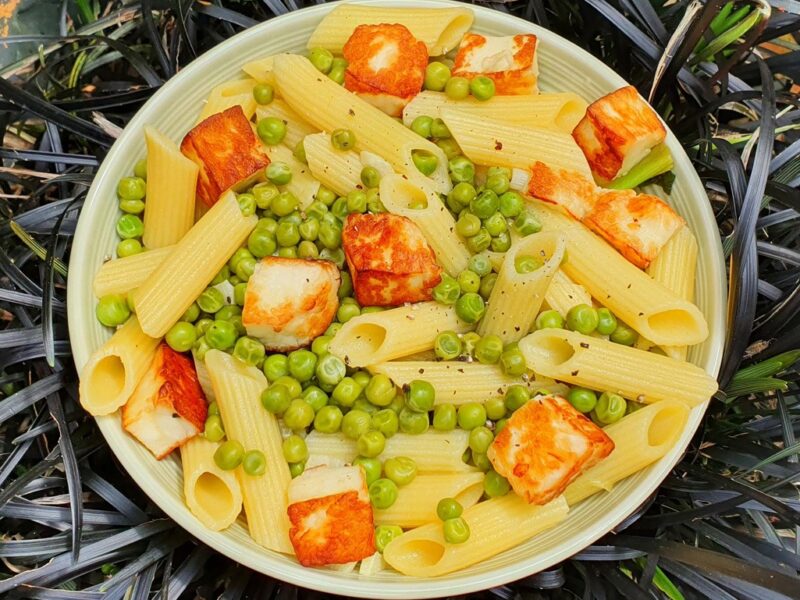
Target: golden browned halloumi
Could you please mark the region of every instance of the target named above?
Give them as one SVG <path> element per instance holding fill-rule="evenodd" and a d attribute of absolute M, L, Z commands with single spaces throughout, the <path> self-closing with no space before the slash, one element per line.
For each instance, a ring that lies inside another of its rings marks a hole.
<path fill-rule="evenodd" d="M 643 269 L 647 267 L 670 238 L 685 222 L 671 207 L 657 197 L 645 194 L 637 194 L 631 190 L 613 191 L 609 190 L 599 194 L 592 210 L 584 218 L 582 222 L 604 238 L 632 263 Z"/>
<path fill-rule="evenodd" d="M 586 114 L 573 131 L 573 137 L 584 153 L 597 180 L 606 183 L 621 175 L 625 174 L 648 154 L 653 147 L 665 140 L 666 130 L 655 112 L 632 85 L 618 89 L 612 93 L 602 97 L 589 105 Z"/>
<path fill-rule="evenodd" d="M 425 43 L 417 40 L 406 27 L 400 24 L 380 24 L 376 25 L 358 25 L 343 47 L 343 56 L 348 61 L 344 84 L 346 88 L 391 116 L 400 116 L 405 105 L 421 90 L 428 61 L 428 52 Z"/>
<path fill-rule="evenodd" d="M 576 219 L 581 219 L 593 208 L 598 188 L 595 183 L 577 172 L 551 167 L 537 160 L 530 169 L 530 178 L 528 184 L 528 193 L 532 196 L 547 202 L 561 206 Z"/>
<path fill-rule="evenodd" d="M 268 350 L 281 352 L 295 349 L 308 345 L 316 337 L 322 334 L 334 318 L 339 305 L 337 293 L 341 280 L 340 272 L 334 263 L 324 260 L 300 259 L 277 257 L 265 257 L 258 263 L 247 285 L 242 316 L 242 322 L 250 336 L 260 339 Z"/>
<path fill-rule="evenodd" d="M 522 34 L 511 36 L 485 36 L 468 32 L 463 38 L 454 61 L 453 75 L 470 78 L 482 75 L 491 78 L 494 82 L 497 95 L 508 95 L 534 94 L 538 92 L 537 36 L 530 34 Z"/>
<path fill-rule="evenodd" d="M 353 283 L 356 298 L 362 306 L 394 306 L 409 302 L 418 302 L 432 299 L 432 290 L 441 280 L 441 268 L 436 262 L 434 252 L 417 226 L 408 218 L 388 213 L 374 214 L 352 214 L 348 216 L 342 231 L 342 242 Z"/>
<path fill-rule="evenodd" d="M 368 493 L 363 469 L 358 466 L 334 467 L 320 466 L 306 471 L 290 483 L 288 493 L 288 514 L 290 522 L 289 535 L 298 560 L 303 566 L 318 566 L 352 562 L 371 556 L 375 551 L 373 512 Z"/>
<path fill-rule="evenodd" d="M 262 147 L 240 105 L 236 105 L 222 112 L 212 115 L 201 122 L 186 134 L 181 144 L 181 152 L 200 167 L 197 182 L 197 197 L 208 206 L 212 206 L 225 190 L 246 187 L 261 175 L 270 162 L 269 157 L 262 151 Z"/>
<path fill-rule="evenodd" d="M 514 491 L 532 504 L 545 504 L 562 493 L 569 483 L 583 471 L 589 468 L 610 454 L 614 447 L 613 441 L 598 427 L 560 396 L 540 396 L 531 400 L 512 414 L 506 426 L 497 436 L 491 445 L 487 454 L 495 470 L 509 481 Z"/>
<path fill-rule="evenodd" d="M 200 386 L 192 359 L 171 349 L 167 344 L 162 342 L 157 349 L 153 362 L 122 410 L 123 428 L 136 438 L 155 455 L 157 459 L 161 459 L 175 449 L 202 431 L 207 415 L 207 406 L 205 397 Z"/>

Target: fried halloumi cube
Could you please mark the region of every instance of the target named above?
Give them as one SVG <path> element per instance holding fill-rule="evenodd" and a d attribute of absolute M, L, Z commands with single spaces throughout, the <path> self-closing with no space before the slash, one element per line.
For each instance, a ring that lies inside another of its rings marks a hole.
<path fill-rule="evenodd" d="M 290 483 L 288 491 L 288 515 L 290 522 L 289 536 L 299 562 L 305 566 L 319 566 L 357 561 L 372 555 L 375 551 L 373 512 L 369 497 L 364 471 L 360 466 L 331 467 L 321 466 L 306 471 Z"/>
<path fill-rule="evenodd" d="M 572 135 L 583 151 L 598 182 L 606 183 L 626 173 L 646 156 L 650 150 L 665 139 L 666 131 L 657 114 L 639 94 L 633 86 L 627 86 L 603 97 L 590 104 L 585 115 L 575 128 Z"/>
<path fill-rule="evenodd" d="M 425 43 L 417 40 L 406 27 L 400 24 L 380 24 L 376 25 L 358 25 L 343 47 L 343 56 L 348 61 L 344 84 L 346 88 L 391 116 L 400 116 L 404 107 L 422 89 L 428 60 L 428 52 Z"/>
<path fill-rule="evenodd" d="M 599 194 L 593 208 L 582 220 L 586 225 L 605 239 L 632 263 L 643 269 L 647 267 L 670 238 L 685 222 L 673 209 L 658 197 L 645 194 L 637 194 L 631 190 L 609 191 Z"/>
<path fill-rule="evenodd" d="M 248 186 L 261 176 L 264 170 L 270 163 L 269 157 L 262 151 L 262 145 L 256 136 L 250 122 L 238 104 L 222 112 L 212 115 L 201 122 L 186 134 L 181 144 L 181 152 L 200 167 L 197 182 L 197 197 L 208 206 L 215 204 L 222 193 L 230 189 L 236 190 Z"/>
<path fill-rule="evenodd" d="M 247 284 L 242 315 L 242 322 L 249 336 L 259 338 L 269 351 L 289 351 L 308 345 L 316 337 L 322 334 L 333 320 L 339 305 L 337 293 L 341 282 L 340 272 L 334 263 L 324 260 L 302 259 L 275 257 L 265 257 L 258 263 Z"/>
<path fill-rule="evenodd" d="M 153 361 L 132 395 L 122 409 L 122 426 L 153 453 L 157 459 L 161 459 L 203 430 L 207 414 L 206 400 L 198 380 L 192 359 L 171 349 L 167 344 L 162 342 L 158 347 Z"/>
<path fill-rule="evenodd" d="M 388 213 L 375 214 L 352 214 L 348 216 L 342 231 L 342 243 L 352 279 L 356 298 L 362 306 L 395 306 L 408 302 L 418 302 L 432 299 L 432 290 L 441 280 L 441 267 L 437 264 L 434 252 L 417 226 L 408 218 Z"/>
<path fill-rule="evenodd" d="M 511 36 L 485 36 L 468 32 L 463 38 L 454 61 L 453 75 L 470 78 L 482 75 L 491 78 L 494 82 L 497 95 L 515 95 L 534 94 L 538 92 L 537 36 L 530 34 L 522 34 Z"/>
<path fill-rule="evenodd" d="M 545 504 L 555 498 L 583 471 L 591 467 L 610 454 L 614 447 L 613 441 L 589 419 L 579 412 L 566 400 L 559 396 L 540 396 L 534 398 L 513 413 L 504 429 L 497 436 L 486 453 L 495 470 L 509 481 L 514 491 L 532 504 Z"/>
<path fill-rule="evenodd" d="M 532 196 L 547 202 L 561 206 L 574 217 L 580 220 L 593 208 L 598 188 L 594 183 L 579 173 L 572 171 L 551 167 L 537 160 L 530 169 L 530 178 L 528 184 L 528 193 Z"/>

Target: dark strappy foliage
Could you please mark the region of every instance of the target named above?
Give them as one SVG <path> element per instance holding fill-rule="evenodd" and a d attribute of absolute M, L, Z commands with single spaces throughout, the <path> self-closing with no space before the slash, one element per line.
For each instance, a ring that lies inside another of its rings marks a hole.
<path fill-rule="evenodd" d="M 794 80 L 800 75 L 800 8 L 795 0 L 516 0 L 481 3 L 548 27 L 599 57 L 649 96 L 686 149 L 704 183 L 717 219 L 729 270 L 728 332 L 720 378 L 722 387 L 685 456 L 654 496 L 613 532 L 569 560 L 543 573 L 474 596 L 509 598 L 797 598 L 800 593 L 800 502 L 798 498 L 800 414 L 798 361 L 800 342 L 800 105 Z M 17 9 L 11 20 L 0 16 L 0 29 L 8 34 L 0 51 L 0 160 L 0 593 L 3 597 L 83 600 L 129 598 L 317 598 L 325 594 L 308 592 L 252 572 L 196 542 L 162 514 L 124 472 L 89 417 L 79 408 L 65 315 L 65 294 L 70 244 L 85 195 L 100 162 L 125 123 L 161 85 L 195 57 L 247 27 L 316 2 L 293 0 L 14 0 L 3 5 Z"/>

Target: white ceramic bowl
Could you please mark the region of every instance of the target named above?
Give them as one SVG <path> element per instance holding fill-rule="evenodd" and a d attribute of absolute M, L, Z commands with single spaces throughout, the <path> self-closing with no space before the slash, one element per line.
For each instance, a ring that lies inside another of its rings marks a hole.
<path fill-rule="evenodd" d="M 662 460 L 619 484 L 611 493 L 595 495 L 572 510 L 567 520 L 554 529 L 489 560 L 437 579 L 416 579 L 386 572 L 373 577 L 302 567 L 294 559 L 266 550 L 253 542 L 240 522 L 221 534 L 204 529 L 183 503 L 180 466 L 176 457 L 157 462 L 148 451 L 122 430 L 118 414 L 97 419 L 100 428 L 116 455 L 136 482 L 171 518 L 203 542 L 248 567 L 293 584 L 342 595 L 375 598 L 418 598 L 461 594 L 506 583 L 547 568 L 583 549 L 620 523 L 652 493 L 680 457 L 699 424 L 706 405 L 695 408 L 677 445 Z M 115 191 L 118 179 L 131 173 L 134 163 L 145 154 L 143 127 L 149 123 L 177 141 L 191 128 L 211 87 L 240 75 L 239 66 L 248 61 L 282 51 L 304 52 L 306 41 L 316 25 L 334 5 L 326 4 L 275 18 L 239 34 L 194 61 L 156 93 L 135 116 L 114 145 L 97 174 L 82 211 L 71 255 L 68 300 L 70 334 L 75 363 L 79 370 L 110 333 L 95 320 L 91 280 L 105 258 L 113 255 L 116 239 L 113 225 L 118 215 Z M 715 376 L 719 367 L 724 333 L 725 297 L 724 265 L 717 228 L 701 183 L 676 138 L 670 133 L 667 141 L 675 160 L 676 181 L 670 201 L 684 217 L 699 240 L 700 252 L 696 291 L 698 304 L 709 324 L 710 337 L 690 352 L 690 359 Z M 546 91 L 573 91 L 590 101 L 627 83 L 594 57 L 551 32 L 517 18 L 485 8 L 474 6 L 476 32 L 499 35 L 534 33 L 540 38 L 541 87 Z M 441 5 L 449 2 L 400 1 L 366 3 L 408 6 Z"/>

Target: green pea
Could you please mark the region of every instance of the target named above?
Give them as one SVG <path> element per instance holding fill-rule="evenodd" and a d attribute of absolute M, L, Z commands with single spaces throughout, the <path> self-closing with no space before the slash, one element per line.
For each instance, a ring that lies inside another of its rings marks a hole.
<path fill-rule="evenodd" d="M 289 407 L 292 399 L 289 391 L 287 387 L 279 384 L 273 384 L 261 393 L 261 402 L 265 409 L 274 414 L 283 414 Z"/>
<path fill-rule="evenodd" d="M 434 138 L 441 139 L 451 138 L 452 135 L 443 120 L 439 118 L 435 118 L 432 122 L 431 127 L 431 133 Z"/>
<path fill-rule="evenodd" d="M 342 423 L 343 415 L 340 408 L 332 405 L 325 405 L 317 413 L 314 419 L 314 429 L 322 433 L 334 433 L 338 431 Z"/>
<path fill-rule="evenodd" d="M 485 304 L 481 296 L 473 292 L 469 292 L 462 295 L 455 303 L 455 311 L 458 318 L 467 323 L 475 323 L 481 319 L 485 312 Z"/>
<path fill-rule="evenodd" d="M 326 207 L 330 207 L 337 198 L 336 193 L 324 186 L 320 186 L 315 195 L 315 199 Z"/>
<path fill-rule="evenodd" d="M 434 119 L 428 116 L 420 115 L 413 120 L 410 126 L 410 129 L 422 137 L 427 139 L 431 138 L 431 126 Z"/>
<path fill-rule="evenodd" d="M 283 456 L 288 463 L 295 463 L 308 461 L 309 452 L 305 440 L 298 435 L 293 434 L 287 437 L 282 443 Z"/>
<path fill-rule="evenodd" d="M 438 165 L 438 158 L 433 154 L 427 151 L 421 150 L 414 150 L 412 153 L 412 160 L 418 171 L 427 176 L 431 175 L 436 169 Z"/>
<path fill-rule="evenodd" d="M 383 468 L 385 476 L 399 486 L 403 486 L 407 485 L 413 481 L 417 474 L 417 465 L 413 459 L 402 456 L 387 459 L 384 463 Z"/>
<path fill-rule="evenodd" d="M 142 236 L 144 228 L 143 222 L 138 216 L 130 214 L 124 214 L 118 219 L 116 226 L 116 231 L 120 238 L 127 239 L 138 238 Z"/>
<path fill-rule="evenodd" d="M 265 454 L 258 449 L 247 451 L 242 458 L 242 466 L 243 470 L 247 475 L 254 476 L 262 476 L 266 471 L 266 459 Z"/>
<path fill-rule="evenodd" d="M 480 101 L 487 101 L 495 95 L 495 83 L 491 78 L 483 76 L 477 76 L 470 81 L 469 87 L 471 95 Z"/>
<path fill-rule="evenodd" d="M 376 430 L 382 433 L 387 438 L 391 437 L 397 433 L 399 429 L 399 420 L 397 414 L 392 410 L 388 408 L 375 412 L 371 417 L 371 426 Z"/>
<path fill-rule="evenodd" d="M 119 206 L 122 212 L 136 215 L 140 214 L 144 211 L 145 207 L 145 203 L 141 200 L 120 200 Z"/>
<path fill-rule="evenodd" d="M 381 176 L 380 172 L 374 167 L 370 166 L 367 166 L 362 168 L 360 175 L 360 179 L 364 186 L 368 188 L 377 188 L 380 182 Z"/>
<path fill-rule="evenodd" d="M 448 519 L 443 522 L 443 535 L 446 542 L 452 544 L 458 544 L 466 542 L 470 536 L 470 530 L 466 521 L 461 517 L 454 518 Z"/>
<path fill-rule="evenodd" d="M 230 276 L 230 270 L 226 263 L 215 276 L 212 280 L 209 286 L 215 286 L 228 280 Z"/>
<path fill-rule="evenodd" d="M 211 415 L 207 417 L 204 426 L 204 432 L 203 434 L 206 439 L 212 442 L 219 442 L 224 438 L 225 434 L 220 416 L 218 415 Z"/>
<path fill-rule="evenodd" d="M 592 416 L 603 425 L 608 425 L 617 422 L 625 415 L 627 408 L 626 400 L 621 396 L 617 394 L 609 392 L 603 392 L 600 396 L 594 409 L 592 412 Z"/>
<path fill-rule="evenodd" d="M 597 308 L 598 322 L 596 329 L 597 332 L 602 335 L 610 335 L 617 329 L 618 325 L 617 319 L 609 309 L 605 308 Z"/>
<path fill-rule="evenodd" d="M 144 158 L 139 160 L 135 163 L 133 171 L 136 178 L 137 177 L 146 180 L 147 178 L 147 160 L 148 159 Z"/>
<path fill-rule="evenodd" d="M 375 530 L 375 542 L 378 552 L 383 553 L 385 549 L 391 541 L 403 534 L 403 530 L 399 526 L 393 525 L 380 525 Z"/>
<path fill-rule="evenodd" d="M 236 198 L 241 212 L 243 216 L 248 217 L 254 215 L 257 207 L 256 203 L 255 198 L 252 194 L 247 193 L 237 194 Z"/>
<path fill-rule="evenodd" d="M 499 196 L 507 192 L 510 184 L 509 177 L 503 174 L 493 174 L 488 177 L 486 181 L 485 187 L 495 192 Z"/>
<path fill-rule="evenodd" d="M 483 277 L 482 277 L 480 289 L 479 290 L 479 294 L 484 300 L 488 300 L 498 277 L 497 273 L 490 273 Z"/>
<path fill-rule="evenodd" d="M 130 316 L 131 312 L 128 306 L 125 296 L 117 294 L 110 294 L 100 298 L 95 308 L 95 313 L 97 318 L 100 323 L 108 327 L 115 327 L 126 322 Z"/>
<path fill-rule="evenodd" d="M 471 272 L 476 273 L 480 279 L 492 272 L 492 264 L 490 260 L 486 255 L 478 254 L 470 257 L 468 264 L 468 268 Z"/>
<path fill-rule="evenodd" d="M 590 334 L 594 332 L 599 322 L 599 317 L 596 309 L 586 304 L 579 304 L 572 307 L 567 313 L 566 320 L 567 327 L 570 329 L 586 335 Z"/>
<path fill-rule="evenodd" d="M 331 137 L 331 142 L 334 148 L 341 150 L 350 150 L 356 145 L 356 136 L 350 129 L 340 129 L 342 128 L 333 130 Z"/>
<path fill-rule="evenodd" d="M 304 389 L 301 396 L 303 400 L 304 400 L 311 406 L 315 413 L 318 413 L 320 409 L 327 405 L 329 398 L 327 393 L 315 385 L 311 385 Z"/>
<path fill-rule="evenodd" d="M 167 344 L 174 350 L 178 352 L 186 352 L 190 350 L 196 341 L 196 332 L 194 326 L 190 323 L 179 321 L 169 329 L 165 337 Z"/>
<path fill-rule="evenodd" d="M 469 440 L 469 447 L 475 452 L 482 453 L 486 453 L 494 438 L 492 431 L 483 425 L 474 428 L 470 431 Z"/>
<path fill-rule="evenodd" d="M 238 336 L 244 336 L 247 332 L 245 327 L 243 323 L 241 315 L 236 315 L 227 319 L 235 328 Z"/>
<path fill-rule="evenodd" d="M 506 427 L 508 423 L 508 419 L 506 418 L 501 418 L 503 419 L 498 420 L 495 425 L 495 436 L 499 435 L 502 430 Z"/>
<path fill-rule="evenodd" d="M 580 412 L 585 413 L 589 413 L 596 407 L 598 400 L 595 392 L 589 389 L 578 387 L 574 387 L 568 393 L 567 398 L 574 408 Z"/>
<path fill-rule="evenodd" d="M 530 211 L 523 211 L 519 213 L 514 222 L 514 229 L 522 236 L 526 236 L 541 231 L 542 227 L 537 218 Z"/>
<path fill-rule="evenodd" d="M 228 262 L 228 266 L 231 271 L 235 271 L 239 263 L 242 260 L 249 258 L 253 258 L 253 256 L 247 248 L 240 248 L 235 251 L 233 255 Z"/>
<path fill-rule="evenodd" d="M 457 412 L 456 407 L 452 404 L 439 404 L 434 407 L 433 424 L 434 429 L 441 431 L 449 431 L 455 429 L 457 422 Z"/>
<path fill-rule="evenodd" d="M 322 243 L 324 247 L 330 250 L 334 250 L 340 247 L 341 243 L 341 229 L 334 226 L 326 222 L 323 222 L 320 227 L 318 239 Z"/>
<path fill-rule="evenodd" d="M 207 351 L 211 349 L 204 337 L 198 337 L 198 338 L 193 347 L 192 350 L 193 355 L 196 360 L 203 360 Z"/>
<path fill-rule="evenodd" d="M 476 235 L 480 232 L 481 226 L 481 221 L 478 217 L 471 213 L 465 212 L 458 220 L 456 223 L 456 232 L 463 237 L 468 238 Z"/>
<path fill-rule="evenodd" d="M 341 271 L 344 267 L 346 258 L 344 252 L 341 247 L 334 250 L 331 250 L 327 248 L 323 248 L 320 252 L 320 260 L 327 260 L 334 263 Z"/>
<path fill-rule="evenodd" d="M 468 207 L 470 203 L 475 197 L 477 193 L 474 186 L 468 182 L 461 182 L 456 184 L 448 195 L 448 204 L 452 209 L 454 204 L 457 208 L 454 212 L 460 212 L 461 209 Z M 470 234 L 461 234 L 467 236 Z"/>
<path fill-rule="evenodd" d="M 352 409 L 360 410 L 367 413 L 372 417 L 379 409 L 375 406 L 367 401 L 362 394 L 357 398 L 353 404 Z"/>
<path fill-rule="evenodd" d="M 275 382 L 276 385 L 282 385 L 286 387 L 292 399 L 301 397 L 302 389 L 301 383 L 292 377 L 284 375 L 278 378 Z"/>
<path fill-rule="evenodd" d="M 460 517 L 463 512 L 463 506 L 454 498 L 442 498 L 437 504 L 436 512 L 438 517 L 443 521 Z"/>
<path fill-rule="evenodd" d="M 366 193 L 360 190 L 355 190 L 347 193 L 346 199 L 348 214 L 358 213 L 363 214 L 367 209 L 367 200 Z"/>
<path fill-rule="evenodd" d="M 356 440 L 363 434 L 370 430 L 371 422 L 371 416 L 365 411 L 353 409 L 346 413 L 343 418 L 341 424 L 341 429 L 345 436 L 351 439 Z"/>
<path fill-rule="evenodd" d="M 459 298 L 461 293 L 461 289 L 457 281 L 449 277 L 447 278 L 443 278 L 441 282 L 435 286 L 432 292 L 433 299 L 441 304 L 450 305 L 455 304 Z"/>
<path fill-rule="evenodd" d="M 243 281 L 248 281 L 254 272 L 257 262 L 254 257 L 245 257 L 238 261 L 235 269 L 235 273 L 238 278 Z"/>
<path fill-rule="evenodd" d="M 475 166 L 469 159 L 463 156 L 456 156 L 449 161 L 448 168 L 451 180 L 455 183 L 465 182 L 470 183 L 473 181 L 475 174 Z"/>
<path fill-rule="evenodd" d="M 466 240 L 468 249 L 474 254 L 476 254 L 488 249 L 492 241 L 492 237 L 486 229 L 482 227 L 476 235 L 470 237 Z"/>
<path fill-rule="evenodd" d="M 359 436 L 357 443 L 357 447 L 360 455 L 370 458 L 376 457 L 382 453 L 385 447 L 386 438 L 380 431 L 367 431 Z"/>
<path fill-rule="evenodd" d="M 346 374 L 346 364 L 338 357 L 331 354 L 327 354 L 319 359 L 315 369 L 315 373 L 318 380 L 322 384 L 335 386 L 342 381 Z"/>
<path fill-rule="evenodd" d="M 287 130 L 286 122 L 276 117 L 266 117 L 259 120 L 256 128 L 257 134 L 264 144 L 271 146 L 277 145 L 285 138 Z"/>
<path fill-rule="evenodd" d="M 488 419 L 495 421 L 502 419 L 506 414 L 506 409 L 504 400 L 500 397 L 493 397 L 488 399 L 484 402 L 484 406 Z"/>
<path fill-rule="evenodd" d="M 278 224 L 278 229 L 276 233 L 276 239 L 279 245 L 280 246 L 285 248 L 294 246 L 300 242 L 300 235 L 298 226 L 291 222 L 283 222 Z"/>
<path fill-rule="evenodd" d="M 492 191 L 484 188 L 470 203 L 470 211 L 482 220 L 488 218 L 498 211 L 499 205 L 499 197 Z"/>
<path fill-rule="evenodd" d="M 268 231 L 256 228 L 251 233 L 248 239 L 247 245 L 249 250 L 255 257 L 260 258 L 271 255 L 277 250 L 277 244 L 274 235 Z"/>
<path fill-rule="evenodd" d="M 471 430 L 477 427 L 483 426 L 486 421 L 486 411 L 483 405 L 476 402 L 464 403 L 458 407 L 458 424 L 460 428 L 467 430 Z"/>
<path fill-rule="evenodd" d="M 480 340 L 481 336 L 474 331 L 470 331 L 462 335 L 462 339 L 463 349 L 462 356 L 467 356 L 472 357 L 474 353 L 475 348 L 477 344 Z"/>
<path fill-rule="evenodd" d="M 410 434 L 421 434 L 428 430 L 429 426 L 429 417 L 427 412 L 415 412 L 407 407 L 403 407 L 398 415 L 400 431 Z"/>
<path fill-rule="evenodd" d="M 638 333 L 634 330 L 623 323 L 620 322 L 611 334 L 609 338 L 612 342 L 627 346 L 633 346 L 638 338 Z"/>
<path fill-rule="evenodd" d="M 504 217 L 509 218 L 515 218 L 519 216 L 524 207 L 524 200 L 520 194 L 515 191 L 506 191 L 499 196 L 499 210 Z"/>
<path fill-rule="evenodd" d="M 452 138 L 448 137 L 435 140 L 435 143 L 443 152 L 448 160 L 449 160 L 461 154 L 461 149 L 457 142 Z M 437 128 L 438 133 L 442 131 Z"/>
<path fill-rule="evenodd" d="M 509 250 L 511 246 L 511 238 L 508 232 L 504 231 L 499 234 L 491 240 L 490 249 L 494 252 L 505 252 Z"/>
<path fill-rule="evenodd" d="M 475 467 L 485 472 L 489 471 L 492 467 L 491 462 L 490 462 L 486 453 L 480 453 L 470 450 L 470 454 L 471 460 Z"/>
<path fill-rule="evenodd" d="M 267 179 L 272 183 L 276 185 L 285 185 L 291 182 L 293 174 L 289 165 L 283 162 L 276 161 L 271 163 L 270 163 L 265 172 Z"/>
<path fill-rule="evenodd" d="M 289 406 L 283 415 L 284 424 L 289 428 L 293 430 L 302 430 L 311 425 L 315 418 L 315 412 L 309 403 L 302 399 L 298 398 L 291 401 Z M 296 461 L 288 461 L 291 462 L 298 462 Z"/>
<path fill-rule="evenodd" d="M 551 309 L 541 312 L 537 317 L 535 323 L 536 329 L 546 329 L 550 328 L 559 329 L 564 328 L 565 322 L 561 314 L 555 310 Z"/>
<path fill-rule="evenodd" d="M 130 256 L 141 253 L 144 249 L 140 241 L 136 239 L 123 239 L 118 244 L 116 248 L 116 253 L 119 258 Z"/>
<path fill-rule="evenodd" d="M 433 409 L 435 398 L 435 391 L 433 387 L 429 382 L 422 380 L 412 380 L 410 383 L 404 386 L 404 390 L 406 406 L 414 412 L 425 413 Z"/>
<path fill-rule="evenodd" d="M 334 58 L 333 54 L 327 49 L 318 47 L 310 50 L 309 55 L 309 60 L 316 69 L 325 74 L 328 74 L 331 70 L 333 66 Z"/>
<path fill-rule="evenodd" d="M 386 307 L 378 306 L 365 306 L 367 307 L 362 307 L 361 312 L 361 314 L 369 314 L 373 313 L 382 312 L 386 310 Z"/>
<path fill-rule="evenodd" d="M 225 297 L 219 289 L 213 287 L 209 287 L 200 295 L 196 301 L 201 310 L 207 313 L 212 314 L 220 310 L 225 304 Z"/>
<path fill-rule="evenodd" d="M 439 92 L 444 90 L 451 75 L 450 69 L 444 64 L 434 60 L 427 65 L 424 80 L 424 87 L 425 89 Z"/>
<path fill-rule="evenodd" d="M 445 92 L 448 97 L 454 100 L 463 100 L 469 95 L 470 87 L 469 80 L 463 77 L 456 76 L 450 78 L 447 82 L 445 88 Z"/>
<path fill-rule="evenodd" d="M 456 358 L 461 354 L 462 348 L 462 341 L 454 331 L 445 331 L 438 334 L 434 342 L 434 351 L 437 357 L 443 360 L 452 360 Z"/>
<path fill-rule="evenodd" d="M 485 475 L 484 480 L 484 491 L 489 498 L 499 497 L 508 494 L 511 488 L 509 482 L 503 477 L 493 470 L 489 470 Z"/>
<path fill-rule="evenodd" d="M 351 407 L 361 393 L 363 389 L 352 377 L 344 377 L 335 387 L 332 393 L 331 397 L 342 406 Z"/>
<path fill-rule="evenodd" d="M 380 213 L 387 212 L 385 206 L 381 203 L 379 191 L 377 188 L 371 188 L 367 190 L 367 207 L 368 211 L 374 214 Z"/>
<path fill-rule="evenodd" d="M 370 381 L 372 376 L 370 375 L 368 371 L 362 370 L 358 370 L 353 372 L 351 376 L 362 388 L 362 389 L 366 387 Z"/>
<path fill-rule="evenodd" d="M 265 83 L 261 83 L 254 86 L 253 93 L 254 98 L 259 105 L 266 105 L 271 103 L 274 98 L 274 88 L 269 84 Z"/>
<path fill-rule="evenodd" d="M 273 198 L 271 204 L 271 209 L 274 214 L 279 217 L 287 216 L 293 213 L 299 206 L 299 200 L 294 194 L 288 191 L 283 191 Z"/>
<path fill-rule="evenodd" d="M 117 188 L 117 195 L 122 200 L 141 200 L 145 197 L 146 191 L 146 183 L 144 178 L 138 177 L 124 177 L 119 182 Z"/>
<path fill-rule="evenodd" d="M 213 324 L 214 320 L 205 317 L 198 320 L 195 324 L 196 335 L 199 339 L 202 336 L 204 336 L 209 327 Z"/>
<path fill-rule="evenodd" d="M 277 197 L 280 193 L 279 189 L 274 184 L 267 182 L 262 182 L 254 185 L 251 191 L 255 199 L 257 207 L 262 210 L 270 209 L 272 200 Z M 278 225 L 271 219 L 261 220 L 256 227 L 259 228 L 265 228 L 265 226 L 272 226 L 271 233 L 274 233 L 274 228 Z M 270 225 L 274 223 L 274 226 Z"/>
<path fill-rule="evenodd" d="M 273 383 L 280 377 L 288 375 L 288 360 L 287 356 L 280 354 L 274 354 L 267 357 L 264 362 L 263 371 L 269 382 Z"/>
<path fill-rule="evenodd" d="M 509 412 L 513 412 L 525 404 L 530 398 L 530 391 L 523 385 L 516 384 L 511 386 L 506 390 L 505 397 L 505 405 Z"/>
<path fill-rule="evenodd" d="M 382 469 L 382 463 L 376 458 L 359 456 L 354 459 L 352 464 L 355 466 L 360 466 L 364 472 L 367 486 L 369 486 L 380 478 Z"/>
<path fill-rule="evenodd" d="M 369 381 L 364 390 L 367 400 L 376 406 L 385 407 L 389 405 L 394 398 L 396 392 L 394 384 L 387 375 L 380 373 L 372 377 Z"/>
<path fill-rule="evenodd" d="M 290 475 L 293 479 L 299 476 L 304 472 L 305 468 L 305 462 L 299 462 L 297 463 L 290 463 L 289 466 Z"/>
<path fill-rule="evenodd" d="M 317 363 L 317 357 L 312 351 L 302 349 L 291 352 L 288 356 L 288 365 L 290 375 L 302 383 L 308 381 L 314 376 Z"/>
<path fill-rule="evenodd" d="M 347 205 L 347 200 L 346 195 L 337 199 L 332 206 L 330 212 L 342 221 L 344 221 L 349 213 Z"/>
<path fill-rule="evenodd" d="M 328 346 L 332 338 L 331 336 L 323 335 L 314 339 L 311 346 L 311 350 L 318 358 L 323 356 L 328 353 Z"/>
<path fill-rule="evenodd" d="M 389 479 L 384 478 L 380 478 L 370 484 L 368 489 L 371 502 L 374 507 L 378 509 L 386 509 L 393 505 L 397 499 L 398 493 L 397 485 Z"/>
<path fill-rule="evenodd" d="M 511 376 L 522 376 L 527 370 L 526 360 L 516 344 L 512 347 L 504 349 L 504 350 L 500 357 L 500 364 L 505 374 Z"/>
<path fill-rule="evenodd" d="M 241 464 L 244 453 L 244 449 L 239 441 L 232 440 L 227 440 L 219 445 L 214 454 L 214 461 L 219 468 L 225 470 L 233 470 Z"/>
<path fill-rule="evenodd" d="M 233 346 L 237 337 L 237 330 L 234 324 L 229 321 L 219 320 L 215 320 L 207 329 L 204 336 L 210 347 L 216 349 L 225 350 Z"/>
<path fill-rule="evenodd" d="M 220 412 L 218 406 L 216 402 L 211 402 L 208 406 L 208 407 L 207 411 L 208 415 L 215 415 L 219 416 Z"/>
<path fill-rule="evenodd" d="M 503 352 L 503 343 L 499 336 L 493 334 L 489 334 L 480 338 L 475 347 L 474 354 L 474 358 L 483 364 L 494 364 L 498 362 Z"/>
<path fill-rule="evenodd" d="M 520 274 L 526 274 L 534 272 L 544 266 L 544 263 L 540 257 L 529 255 L 517 255 L 514 262 L 516 272 Z"/>
<path fill-rule="evenodd" d="M 337 310 L 337 320 L 341 322 L 341 323 L 345 323 L 361 314 L 359 304 L 351 303 L 342 303 Z"/>

